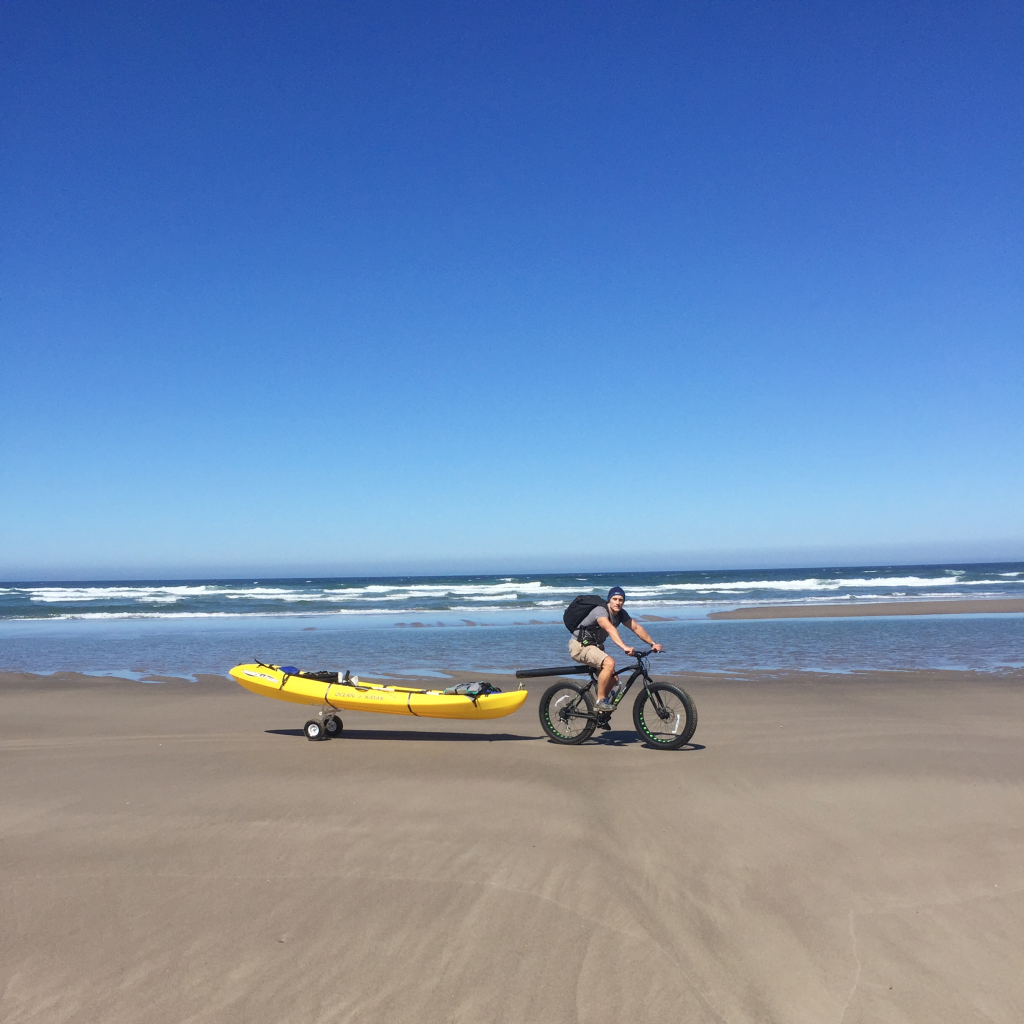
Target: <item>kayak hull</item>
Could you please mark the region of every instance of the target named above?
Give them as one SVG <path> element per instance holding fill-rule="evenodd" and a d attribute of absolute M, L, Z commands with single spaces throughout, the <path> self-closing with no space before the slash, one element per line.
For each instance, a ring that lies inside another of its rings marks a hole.
<path fill-rule="evenodd" d="M 354 710 L 388 714 L 447 719 L 491 719 L 507 716 L 519 709 L 526 700 L 527 691 L 522 690 L 471 697 L 399 686 L 391 686 L 363 680 L 353 684 L 322 681 L 284 673 L 278 667 L 255 664 L 241 664 L 230 670 L 230 675 L 244 688 L 260 695 L 297 704 L 332 707 L 337 710 Z"/>

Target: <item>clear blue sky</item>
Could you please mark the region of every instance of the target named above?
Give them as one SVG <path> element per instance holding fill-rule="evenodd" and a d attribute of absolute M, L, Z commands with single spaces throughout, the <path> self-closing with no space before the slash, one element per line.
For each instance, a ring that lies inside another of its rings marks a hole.
<path fill-rule="evenodd" d="M 0 578 L 631 568 L 1024 558 L 1024 7 L 1010 3 L 95 3 L 7 1 L 0 10 L 1 249 L 0 254 Z"/>

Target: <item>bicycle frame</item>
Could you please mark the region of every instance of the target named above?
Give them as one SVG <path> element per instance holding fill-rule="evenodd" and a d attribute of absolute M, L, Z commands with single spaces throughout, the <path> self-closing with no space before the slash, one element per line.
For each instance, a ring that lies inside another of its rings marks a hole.
<path fill-rule="evenodd" d="M 648 659 L 651 651 L 633 655 L 637 663 L 627 681 L 619 689 L 612 700 L 613 712 L 624 699 L 638 678 L 643 678 L 645 687 L 650 693 L 650 686 L 651 680 L 649 674 Z M 590 667 L 588 683 L 581 686 L 584 691 L 594 688 L 596 693 L 599 670 L 594 668 Z M 628 666 L 613 672 L 613 678 L 618 679 L 621 675 L 630 670 Z M 593 715 L 589 715 L 585 717 L 599 718 L 602 712 Z"/>

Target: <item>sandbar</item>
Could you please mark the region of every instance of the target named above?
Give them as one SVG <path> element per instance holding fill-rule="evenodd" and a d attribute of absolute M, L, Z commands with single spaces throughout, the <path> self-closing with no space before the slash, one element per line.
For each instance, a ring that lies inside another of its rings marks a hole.
<path fill-rule="evenodd" d="M 638 743 L 627 708 L 616 713 L 612 730 L 580 748 L 550 744 L 537 722 L 538 679 L 520 713 L 492 722 L 447 722 L 346 712 L 343 737 L 313 744 L 300 733 L 308 709 L 258 697 L 219 677 L 155 684 L 77 676 L 0 675 L 0 1020 L 94 1024 L 345 1022 L 753 1022 L 1021 1021 L 1024 1012 L 1024 673 L 905 672 L 849 675 L 686 676 L 678 680 L 694 697 L 701 717 L 692 747 L 676 752 L 652 751 Z"/>
<path fill-rule="evenodd" d="M 1024 613 L 1024 599 L 1020 598 L 1004 599 L 980 599 L 917 601 L 895 601 L 883 603 L 861 603 L 856 601 L 840 604 L 770 606 L 738 608 L 734 610 L 714 612 L 707 614 L 708 619 L 762 619 L 828 617 L 847 617 L 963 614 Z"/>

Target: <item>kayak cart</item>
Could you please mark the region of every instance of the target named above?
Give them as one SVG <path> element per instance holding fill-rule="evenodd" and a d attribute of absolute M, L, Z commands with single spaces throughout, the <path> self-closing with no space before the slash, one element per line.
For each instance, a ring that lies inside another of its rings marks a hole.
<path fill-rule="evenodd" d="M 342 734 L 343 722 L 336 712 L 345 709 L 417 717 L 470 720 L 499 718 L 512 714 L 522 706 L 527 696 L 525 688 L 506 693 L 486 682 L 463 683 L 444 689 L 424 689 L 363 680 L 347 672 L 302 670 L 292 666 L 267 665 L 257 661 L 239 665 L 229 671 L 233 679 L 251 692 L 292 703 L 319 706 L 318 717 L 305 723 L 304 732 L 309 740 L 318 740 Z"/>

